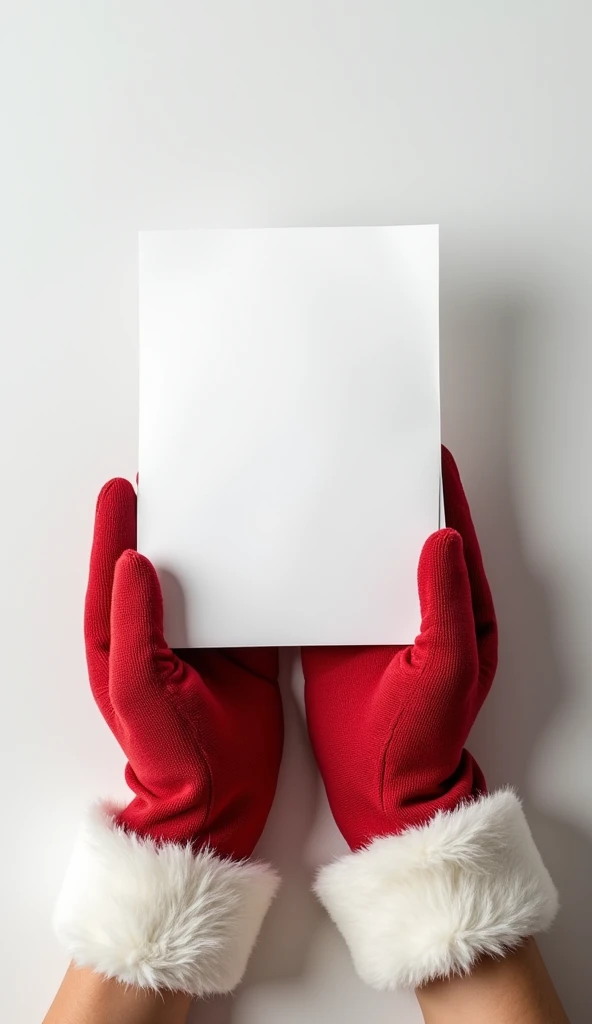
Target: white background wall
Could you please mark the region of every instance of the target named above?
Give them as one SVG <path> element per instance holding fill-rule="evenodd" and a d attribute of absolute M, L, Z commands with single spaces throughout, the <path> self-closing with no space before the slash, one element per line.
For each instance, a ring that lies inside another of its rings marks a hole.
<path fill-rule="evenodd" d="M 81 613 L 95 493 L 111 474 L 135 474 L 137 433 L 136 236 L 138 229 L 206 225 L 441 223 L 443 435 L 460 461 L 500 613 L 501 659 L 498 681 L 471 743 L 493 784 L 510 781 L 522 792 L 536 837 L 563 896 L 563 911 L 542 946 L 573 1023 L 589 1021 L 592 906 L 591 474 L 592 287 L 591 7 L 585 0 L 479 0 L 243 0 L 23 0 L 2 4 L 0 55 L 2 138 L 0 189 L 1 634 L 3 942 L 0 964 L 5 1020 L 22 1023 L 41 1019 L 66 963 L 51 934 L 50 913 L 81 813 L 89 798 L 121 792 L 122 757 L 90 700 L 82 646 Z M 327 815 L 298 707 L 299 674 L 287 652 L 285 678 L 288 736 L 279 794 L 261 849 L 279 864 L 286 879 L 241 992 L 232 1000 L 212 1002 L 195 1016 L 208 1024 L 419 1021 L 413 996 L 377 995 L 357 982 L 341 941 L 307 892 L 313 866 L 339 845 Z"/>

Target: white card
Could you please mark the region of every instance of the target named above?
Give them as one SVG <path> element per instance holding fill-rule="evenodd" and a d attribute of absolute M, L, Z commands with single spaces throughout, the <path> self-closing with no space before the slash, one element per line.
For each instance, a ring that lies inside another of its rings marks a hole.
<path fill-rule="evenodd" d="M 440 524 L 438 230 L 436 226 L 162 231 L 140 234 L 140 370 L 139 549 L 154 561 L 163 583 L 166 637 L 172 646 L 217 647 L 411 643 L 419 628 L 416 567 L 423 542 Z"/>

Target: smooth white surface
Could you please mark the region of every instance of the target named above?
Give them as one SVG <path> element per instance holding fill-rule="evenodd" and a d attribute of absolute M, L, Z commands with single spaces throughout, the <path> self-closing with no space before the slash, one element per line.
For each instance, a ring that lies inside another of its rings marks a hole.
<path fill-rule="evenodd" d="M 423 226 L 142 232 L 139 243 L 140 394 L 138 544 L 163 576 L 166 638 L 175 647 L 222 647 L 410 643 L 420 630 L 416 581 L 417 565 L 423 542 L 439 526 L 440 432 L 438 361 L 438 228 Z"/>
<path fill-rule="evenodd" d="M 499 675 L 470 744 L 493 785 L 511 781 L 522 793 L 534 834 L 561 893 L 563 910 L 542 947 L 573 1024 L 589 1024 L 592 933 L 592 702 L 590 474 L 592 339 L 592 151 L 589 135 L 591 9 L 586 0 L 553 4 L 532 0 L 333 2 L 230 2 L 24 0 L 4 6 L 0 44 L 2 135 L 0 238 L 1 609 L 2 953 L 0 960 L 2 1017 L 16 1024 L 41 1020 L 66 964 L 51 932 L 50 915 L 83 808 L 94 796 L 122 794 L 122 758 L 93 704 L 86 678 L 80 626 L 95 495 L 110 474 L 134 475 L 137 468 L 137 233 L 140 228 L 212 224 L 441 223 L 441 355 L 443 438 L 456 454 L 472 506 L 498 609 L 502 645 Z M 283 666 L 288 738 L 278 796 L 262 848 L 280 867 L 286 882 L 268 920 L 245 985 L 235 998 L 200 1007 L 195 1024 L 360 1024 L 419 1024 L 413 997 L 376 995 L 355 979 L 342 942 L 308 893 L 313 867 L 341 848 L 330 821 L 303 727 L 298 672 Z"/>

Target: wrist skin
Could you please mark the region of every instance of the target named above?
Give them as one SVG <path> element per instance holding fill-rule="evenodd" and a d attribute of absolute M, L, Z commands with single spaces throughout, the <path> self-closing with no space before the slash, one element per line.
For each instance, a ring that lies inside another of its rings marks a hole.
<path fill-rule="evenodd" d="M 192 1000 L 189 995 L 179 992 L 146 990 L 123 984 L 114 979 L 109 979 L 86 968 L 79 968 L 71 964 L 42 1024 L 103 1024 L 107 1021 L 116 1021 L 120 1024 L 185 1024 Z"/>
<path fill-rule="evenodd" d="M 518 947 L 502 958 L 482 957 L 469 974 L 435 980 L 415 990 L 426 1024 L 570 1024 L 563 1009 L 534 939 L 529 937 Z"/>

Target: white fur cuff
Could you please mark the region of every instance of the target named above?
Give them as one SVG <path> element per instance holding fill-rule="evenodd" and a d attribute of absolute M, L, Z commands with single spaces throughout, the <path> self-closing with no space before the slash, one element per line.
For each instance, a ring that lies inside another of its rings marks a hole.
<path fill-rule="evenodd" d="M 76 963 L 140 988 L 181 990 L 197 997 L 230 991 L 240 982 L 263 919 L 280 882 L 273 869 L 261 863 L 225 861 L 206 849 L 196 854 L 187 846 L 156 843 L 138 838 L 115 825 L 112 809 L 105 805 L 92 808 L 84 823 L 58 900 L 54 920 L 58 936 Z"/>
<path fill-rule="evenodd" d="M 432 979 L 467 972 L 480 955 L 502 955 L 525 938 L 550 926 L 558 908 L 558 896 L 532 837 L 517 796 L 506 789 L 436 816 L 427 825 L 372 841 L 367 848 L 345 856 L 321 870 L 314 889 L 347 942 L 359 976 L 378 990 L 419 986 Z"/>

